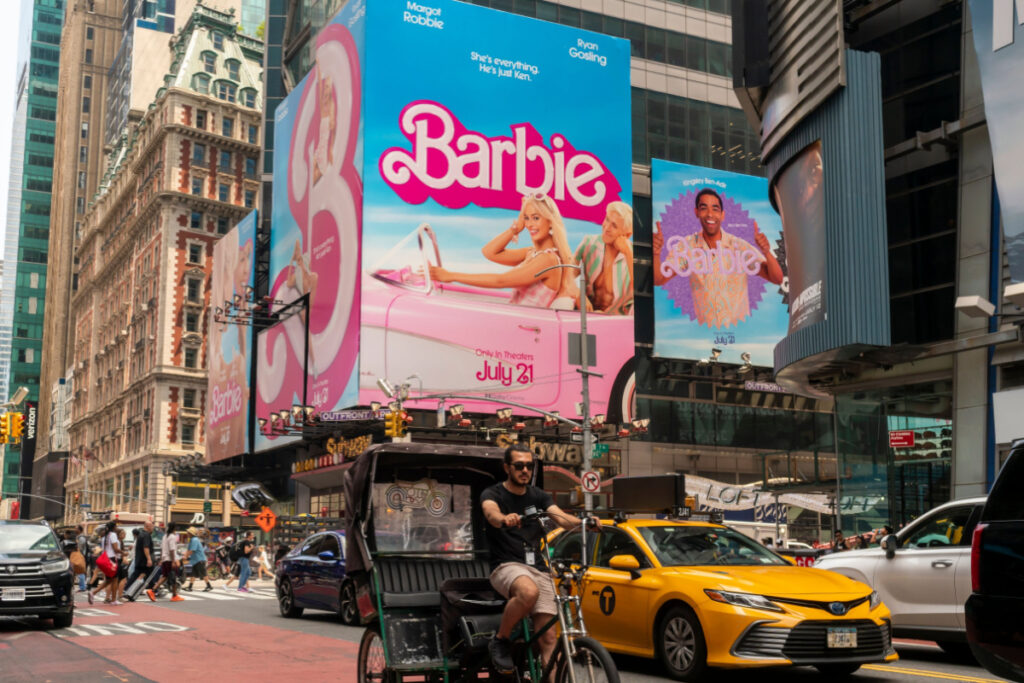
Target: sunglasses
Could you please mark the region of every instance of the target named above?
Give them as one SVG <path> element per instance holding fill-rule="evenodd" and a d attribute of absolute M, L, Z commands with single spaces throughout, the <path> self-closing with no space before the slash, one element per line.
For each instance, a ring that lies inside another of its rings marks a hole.
<path fill-rule="evenodd" d="M 511 465 L 516 471 L 525 471 L 523 470 L 533 471 L 535 466 L 534 462 L 518 462 Z"/>

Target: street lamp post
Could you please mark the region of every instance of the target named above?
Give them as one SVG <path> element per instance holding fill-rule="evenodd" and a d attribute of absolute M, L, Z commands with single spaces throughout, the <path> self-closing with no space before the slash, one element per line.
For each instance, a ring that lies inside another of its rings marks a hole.
<path fill-rule="evenodd" d="M 586 270 L 577 264 L 556 264 L 543 269 L 533 276 L 538 277 L 548 271 L 559 268 L 571 268 L 579 271 L 579 297 L 578 302 L 580 313 L 580 361 L 581 367 L 576 371 L 581 374 L 582 420 L 582 447 L 583 453 L 581 470 L 584 475 L 592 470 L 593 438 L 590 410 L 589 376 L 593 374 L 599 377 L 603 375 L 589 371 L 589 353 L 587 331 L 587 289 Z M 584 504 L 585 512 L 588 516 L 593 511 L 593 497 L 591 493 L 584 492 Z"/>

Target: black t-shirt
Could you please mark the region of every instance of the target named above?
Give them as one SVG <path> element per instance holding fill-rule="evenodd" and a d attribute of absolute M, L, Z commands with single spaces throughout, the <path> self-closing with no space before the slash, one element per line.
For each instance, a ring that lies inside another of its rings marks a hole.
<path fill-rule="evenodd" d="M 138 535 L 135 542 L 134 548 L 136 568 L 145 568 L 147 565 L 146 555 L 143 549 L 148 548 L 150 552 L 150 558 L 153 558 L 153 543 L 151 534 L 142 529 Z"/>
<path fill-rule="evenodd" d="M 490 558 L 492 570 L 502 563 L 507 562 L 526 563 L 526 550 L 529 548 L 534 550 L 534 566 L 543 567 L 544 563 L 539 550 L 539 540 L 544 530 L 536 520 L 517 528 L 495 528 L 489 522 L 486 526 L 486 534 L 490 549 Z M 481 502 L 491 500 L 497 503 L 500 511 L 504 514 L 514 513 L 523 515 L 527 507 L 533 506 L 539 511 L 545 511 L 553 505 L 552 496 L 539 488 L 527 485 L 524 495 L 515 495 L 505 487 L 504 482 L 500 482 L 484 490 L 481 496 Z"/>

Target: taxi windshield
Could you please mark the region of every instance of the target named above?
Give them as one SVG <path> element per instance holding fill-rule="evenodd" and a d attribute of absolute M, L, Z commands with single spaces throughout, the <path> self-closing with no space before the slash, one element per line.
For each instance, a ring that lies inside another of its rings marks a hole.
<path fill-rule="evenodd" d="M 788 565 L 786 561 L 742 534 L 724 527 L 686 526 L 640 526 L 639 532 L 663 566 L 742 565 Z"/>

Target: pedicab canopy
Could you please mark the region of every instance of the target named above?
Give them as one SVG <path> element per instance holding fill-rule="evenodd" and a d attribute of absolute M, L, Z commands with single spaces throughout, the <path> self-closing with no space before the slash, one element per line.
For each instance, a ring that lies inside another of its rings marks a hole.
<path fill-rule="evenodd" d="M 485 538 L 485 522 L 480 505 L 480 495 L 485 488 L 507 478 L 503 465 L 504 448 L 416 443 L 390 443 L 370 446 L 344 474 L 344 490 L 348 513 L 346 519 L 346 573 L 370 571 L 375 556 L 438 556 L 456 560 L 488 555 L 489 550 Z M 535 467 L 533 485 L 542 486 L 542 467 Z"/>

